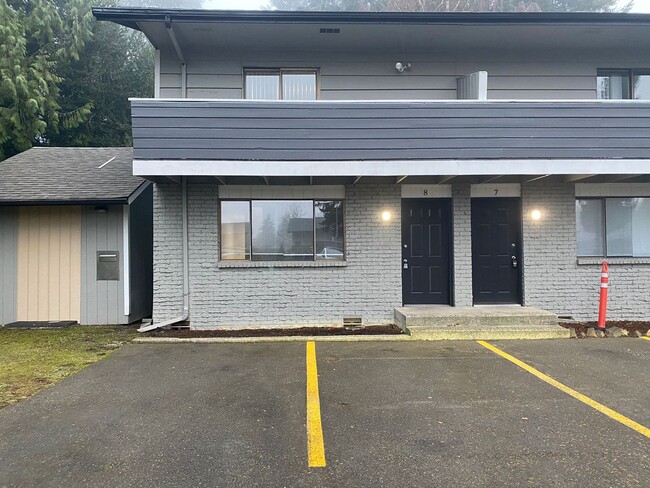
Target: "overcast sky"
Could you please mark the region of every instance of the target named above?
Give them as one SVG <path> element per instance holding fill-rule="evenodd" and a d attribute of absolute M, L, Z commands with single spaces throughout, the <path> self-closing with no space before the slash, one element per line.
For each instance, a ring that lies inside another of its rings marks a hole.
<path fill-rule="evenodd" d="M 205 8 L 212 9 L 257 9 L 268 4 L 267 0 L 205 0 Z M 639 12 L 650 13 L 650 0 L 635 0 L 635 6 L 632 11 L 635 12 Z"/>

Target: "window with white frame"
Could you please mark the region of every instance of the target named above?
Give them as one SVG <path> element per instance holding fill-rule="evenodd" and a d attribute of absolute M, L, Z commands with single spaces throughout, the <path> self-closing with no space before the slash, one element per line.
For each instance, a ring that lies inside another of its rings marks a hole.
<path fill-rule="evenodd" d="M 577 244 L 577 254 L 581 257 L 650 257 L 650 198 L 590 198 L 586 199 L 577 199 L 576 204 Z"/>
<path fill-rule="evenodd" d="M 344 206 L 342 200 L 222 200 L 220 209 L 221 260 L 281 261 L 344 260 L 345 255 L 344 240 Z"/>
<path fill-rule="evenodd" d="M 314 69 L 246 69 L 244 73 L 245 81 L 245 98 L 257 100 L 316 100 L 318 96 L 318 72 Z"/>
<path fill-rule="evenodd" d="M 650 99 L 650 69 L 599 69 L 597 75 L 597 95 L 599 99 L 627 99 L 646 100 Z"/>

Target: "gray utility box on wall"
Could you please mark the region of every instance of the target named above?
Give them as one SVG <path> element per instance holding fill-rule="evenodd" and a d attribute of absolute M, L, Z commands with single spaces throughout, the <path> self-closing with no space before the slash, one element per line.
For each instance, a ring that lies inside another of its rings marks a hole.
<path fill-rule="evenodd" d="M 97 281 L 119 281 L 119 251 L 97 251 Z"/>

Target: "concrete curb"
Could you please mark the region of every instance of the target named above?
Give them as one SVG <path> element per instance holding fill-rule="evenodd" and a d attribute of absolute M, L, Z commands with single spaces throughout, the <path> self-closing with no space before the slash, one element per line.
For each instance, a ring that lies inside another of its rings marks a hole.
<path fill-rule="evenodd" d="M 300 342 L 395 342 L 413 341 L 413 337 L 406 335 L 374 335 L 362 336 L 295 336 L 273 337 L 251 337 L 195 338 L 151 337 L 135 338 L 132 342 L 138 344 L 176 344 L 180 343 L 201 344 L 234 343 L 277 343 Z"/>
<path fill-rule="evenodd" d="M 135 338 L 133 342 L 139 344 L 177 344 L 181 343 L 200 344 L 239 343 L 280 343 L 303 342 L 397 342 L 428 341 L 440 341 L 447 340 L 451 341 L 474 340 L 531 340 L 554 339 L 570 339 L 570 333 L 569 329 L 557 328 L 559 329 L 525 330 L 438 330 L 432 329 L 417 331 L 411 331 L 411 335 L 382 335 L 330 336 L 290 336 L 268 337 L 229 337 L 197 338 L 149 337 Z"/>

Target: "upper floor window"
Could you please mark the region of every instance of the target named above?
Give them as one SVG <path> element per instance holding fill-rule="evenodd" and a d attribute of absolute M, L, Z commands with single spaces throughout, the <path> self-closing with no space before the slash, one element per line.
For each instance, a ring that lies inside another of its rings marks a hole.
<path fill-rule="evenodd" d="M 259 100 L 316 100 L 318 93 L 318 74 L 316 70 L 312 69 L 250 69 L 244 71 L 245 79 L 245 98 Z"/>
<path fill-rule="evenodd" d="M 646 100 L 650 99 L 650 70 L 643 70 L 636 69 L 632 70 L 598 70 L 597 79 L 597 94 L 599 99 L 629 99 Z"/>

